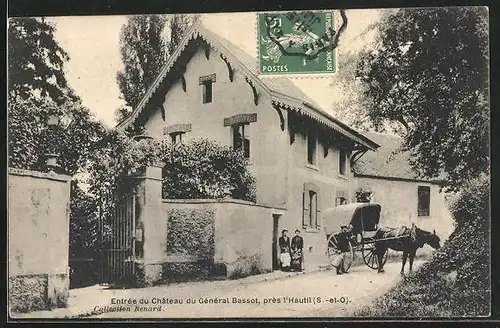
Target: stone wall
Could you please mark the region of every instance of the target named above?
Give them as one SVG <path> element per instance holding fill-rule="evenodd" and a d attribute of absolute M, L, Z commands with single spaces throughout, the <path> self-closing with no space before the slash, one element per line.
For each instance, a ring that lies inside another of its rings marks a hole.
<path fill-rule="evenodd" d="M 152 284 L 164 283 L 175 280 L 192 280 L 214 276 L 224 276 L 228 278 L 234 278 L 271 271 L 273 262 L 272 255 L 272 248 L 273 214 L 283 215 L 285 209 L 280 209 L 244 201 L 229 199 L 217 200 L 163 200 L 162 222 L 163 234 L 156 234 L 145 240 L 145 246 L 162 244 L 166 246 L 161 254 L 157 254 L 156 258 L 150 258 L 147 263 L 156 265 L 158 269 L 156 276 L 148 276 L 146 283 Z M 202 218 L 203 224 L 199 226 L 195 223 L 188 221 Z M 185 236 L 179 239 L 179 235 Z M 179 216 L 184 216 L 181 220 Z"/>
<path fill-rule="evenodd" d="M 9 283 L 9 306 L 12 312 L 25 312 L 66 306 L 69 285 L 68 276 L 69 222 L 70 177 L 51 173 L 44 173 L 14 169 L 8 169 L 8 245 L 9 261 L 8 265 Z"/>

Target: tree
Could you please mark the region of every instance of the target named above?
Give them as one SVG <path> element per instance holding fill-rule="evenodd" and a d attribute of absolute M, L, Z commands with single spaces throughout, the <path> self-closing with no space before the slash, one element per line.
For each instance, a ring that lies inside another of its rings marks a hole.
<path fill-rule="evenodd" d="M 350 53 L 346 53 L 339 57 L 339 67 L 343 67 L 332 79 L 332 86 L 336 91 L 332 108 L 334 116 L 339 118 L 343 122 L 357 129 L 365 131 L 372 129 L 380 130 L 380 127 L 374 127 L 372 122 L 369 120 L 366 101 L 366 97 L 364 97 L 364 89 L 367 87 L 358 79 L 356 79 L 356 69 L 359 58 L 356 54 Z"/>
<path fill-rule="evenodd" d="M 75 95 L 69 87 L 63 70 L 65 61 L 69 60 L 69 56 L 54 39 L 55 26 L 43 18 L 10 18 L 8 24 L 8 89 L 9 99 L 14 102 L 16 98 L 38 101 L 44 98 L 50 98 L 58 104 L 65 102 L 67 98 L 76 99 Z"/>
<path fill-rule="evenodd" d="M 129 16 L 126 23 L 122 28 L 120 36 L 120 49 L 122 61 L 125 68 L 117 73 L 117 79 L 118 85 L 126 104 L 125 108 L 116 109 L 115 116 L 118 122 L 126 118 L 130 113 L 132 109 L 136 107 L 148 89 L 152 84 L 158 73 L 168 58 L 180 41 L 184 32 L 192 22 L 192 17 L 184 15 L 174 15 L 170 17 L 163 15 L 145 15 L 141 16 Z"/>
<path fill-rule="evenodd" d="M 55 153 L 60 155 L 58 162 L 64 174 L 72 175 L 85 170 L 92 155 L 98 145 L 99 140 L 106 134 L 106 130 L 102 123 L 95 120 L 89 110 L 77 102 L 67 102 L 60 105 L 48 100 L 37 104 L 31 100 L 22 100 L 18 98 L 16 102 L 12 102 L 9 106 L 8 147 L 8 166 L 23 169 L 45 171 L 45 154 Z M 71 119 L 66 126 L 60 125 L 51 128 L 47 125 L 48 117 L 52 114 Z"/>
<path fill-rule="evenodd" d="M 368 114 L 375 127 L 387 122 L 399 123 L 402 128 L 405 149 L 410 150 L 413 156 L 412 165 L 425 177 L 436 178 L 444 174 L 446 187 L 455 190 L 468 181 L 489 170 L 489 154 L 488 51 L 488 22 L 487 9 L 483 7 L 453 7 L 449 8 L 402 9 L 383 18 L 379 25 L 379 35 L 377 44 L 374 49 L 363 52 L 356 74 L 366 86 L 365 95 L 369 100 Z"/>

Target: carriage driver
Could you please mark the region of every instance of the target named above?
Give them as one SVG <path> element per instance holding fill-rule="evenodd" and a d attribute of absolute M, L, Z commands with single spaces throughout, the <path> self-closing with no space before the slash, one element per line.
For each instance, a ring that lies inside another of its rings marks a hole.
<path fill-rule="evenodd" d="M 336 269 L 336 273 L 339 275 L 347 272 L 344 266 L 344 260 L 345 254 L 349 249 L 349 238 L 353 228 L 354 227 L 350 224 L 347 226 L 342 226 L 340 233 L 334 235 L 337 241 L 337 245 L 341 253 L 337 254 L 333 259 L 331 263 Z"/>

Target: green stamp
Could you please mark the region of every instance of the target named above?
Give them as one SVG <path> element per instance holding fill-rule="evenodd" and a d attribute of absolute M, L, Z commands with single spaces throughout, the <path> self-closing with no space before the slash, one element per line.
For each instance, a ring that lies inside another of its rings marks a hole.
<path fill-rule="evenodd" d="M 336 71 L 336 49 L 339 33 L 337 36 L 333 26 L 333 11 L 308 11 L 307 12 L 265 13 L 258 13 L 259 65 L 259 72 L 263 75 L 332 73 Z M 343 23 L 341 30 L 346 29 Z"/>

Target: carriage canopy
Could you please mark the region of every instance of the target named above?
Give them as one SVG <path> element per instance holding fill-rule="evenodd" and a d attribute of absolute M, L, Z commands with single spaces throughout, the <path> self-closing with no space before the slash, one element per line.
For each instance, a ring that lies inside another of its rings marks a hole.
<path fill-rule="evenodd" d="M 358 233 L 362 231 L 375 231 L 380 219 L 381 204 L 376 203 L 350 203 L 352 204 L 341 205 L 334 207 L 325 209 L 323 212 L 323 221 L 327 235 L 330 234 L 339 232 L 342 226 L 346 226 L 350 224 L 353 226 L 353 232 Z"/>

